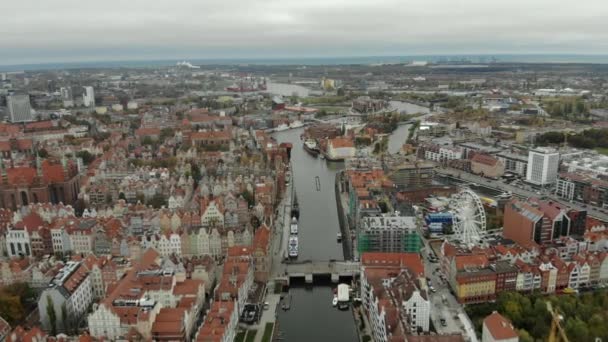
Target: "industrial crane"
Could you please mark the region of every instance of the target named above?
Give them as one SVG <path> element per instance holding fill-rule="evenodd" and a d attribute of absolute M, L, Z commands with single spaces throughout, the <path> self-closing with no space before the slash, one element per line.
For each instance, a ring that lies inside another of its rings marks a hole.
<path fill-rule="evenodd" d="M 551 327 L 548 339 L 549 342 L 570 342 L 566 335 L 565 331 L 560 323 L 563 318 L 557 311 L 558 310 L 553 310 L 551 303 L 548 300 L 546 304 L 547 305 L 547 309 L 551 315 Z"/>

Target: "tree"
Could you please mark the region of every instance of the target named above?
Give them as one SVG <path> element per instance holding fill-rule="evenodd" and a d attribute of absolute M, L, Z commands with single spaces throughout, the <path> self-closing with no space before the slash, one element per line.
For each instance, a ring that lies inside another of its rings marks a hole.
<path fill-rule="evenodd" d="M 255 200 L 253 194 L 247 190 L 244 190 L 241 194 L 248 204 L 248 207 L 253 207 L 255 204 Z"/>
<path fill-rule="evenodd" d="M 342 88 L 338 88 L 337 92 L 337 96 L 345 96 L 345 92 L 344 88 L 340 87 Z"/>
<path fill-rule="evenodd" d="M 160 135 L 160 139 L 163 141 L 168 138 L 173 136 L 174 134 L 174 130 L 171 128 L 167 127 L 162 129 Z"/>
<path fill-rule="evenodd" d="M 9 324 L 13 325 L 18 324 L 22 321 L 25 316 L 24 310 L 19 297 L 14 295 L 3 294 L 0 297 L 0 314 Z"/>
<path fill-rule="evenodd" d="M 39 150 L 38 151 L 38 156 L 41 158 L 47 158 L 49 155 L 48 151 L 46 149 L 42 148 Z"/>
<path fill-rule="evenodd" d="M 120 192 L 118 198 L 119 200 L 123 200 L 126 201 L 127 199 L 126 200 L 126 195 L 122 192 Z"/>
<path fill-rule="evenodd" d="M 157 192 L 147 203 L 147 205 L 151 205 L 153 208 L 158 209 L 162 207 L 167 205 L 167 201 L 165 197 L 162 194 L 158 193 Z"/>
<path fill-rule="evenodd" d="M 146 136 L 142 139 L 141 144 L 144 145 L 152 145 L 154 144 L 154 140 L 149 136 Z"/>
<path fill-rule="evenodd" d="M 56 319 L 56 314 L 53 301 L 51 297 L 47 295 L 47 308 L 46 306 L 47 313 L 51 327 L 51 334 L 52 336 L 56 336 L 57 332 Z"/>
<path fill-rule="evenodd" d="M 523 329 L 521 329 L 517 331 L 521 342 L 534 342 L 534 338 L 525 330 Z"/>
<path fill-rule="evenodd" d="M 76 155 L 77 157 L 82 159 L 83 163 L 86 165 L 88 165 L 95 160 L 95 156 L 88 151 L 86 150 L 82 150 L 76 153 Z"/>
<path fill-rule="evenodd" d="M 68 330 L 68 319 L 66 303 L 64 302 L 61 308 L 61 314 L 63 325 L 64 330 L 67 334 Z"/>
<path fill-rule="evenodd" d="M 586 323 L 581 320 L 577 317 L 578 318 L 568 319 L 565 325 L 566 334 L 570 340 L 575 341 L 587 341 L 592 340 L 589 335 L 589 331 Z"/>

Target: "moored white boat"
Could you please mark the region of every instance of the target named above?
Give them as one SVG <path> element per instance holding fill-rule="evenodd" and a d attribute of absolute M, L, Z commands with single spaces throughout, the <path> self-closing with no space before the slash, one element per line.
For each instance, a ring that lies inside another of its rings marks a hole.
<path fill-rule="evenodd" d="M 291 257 L 297 257 L 298 255 L 298 237 L 293 235 L 289 237 L 289 245 L 288 243 L 289 255 Z"/>
<path fill-rule="evenodd" d="M 298 234 L 298 222 L 296 218 L 297 217 L 293 217 L 291 221 L 290 229 L 290 233 L 296 235 Z"/>

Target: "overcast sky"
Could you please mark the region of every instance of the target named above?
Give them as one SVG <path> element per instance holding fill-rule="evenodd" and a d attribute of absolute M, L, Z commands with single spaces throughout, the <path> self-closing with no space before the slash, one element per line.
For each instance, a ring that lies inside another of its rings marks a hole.
<path fill-rule="evenodd" d="M 545 53 L 608 54 L 608 0 L 295 0 L 8 0 L 1 0 L 2 16 L 0 23 L 0 64 L 15 64 L 49 62 L 145 59 L 241 58 L 411 55 L 422 54 L 496 54 Z"/>

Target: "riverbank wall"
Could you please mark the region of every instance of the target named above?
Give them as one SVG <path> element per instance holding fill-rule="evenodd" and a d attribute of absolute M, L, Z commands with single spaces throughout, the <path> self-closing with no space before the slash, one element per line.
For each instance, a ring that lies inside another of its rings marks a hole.
<path fill-rule="evenodd" d="M 352 260 L 353 256 L 352 241 L 349 224 L 346 217 L 342 203 L 341 194 L 341 183 L 344 171 L 336 172 L 335 179 L 335 195 L 340 231 L 342 235 L 342 243 L 344 258 L 346 260 Z"/>

